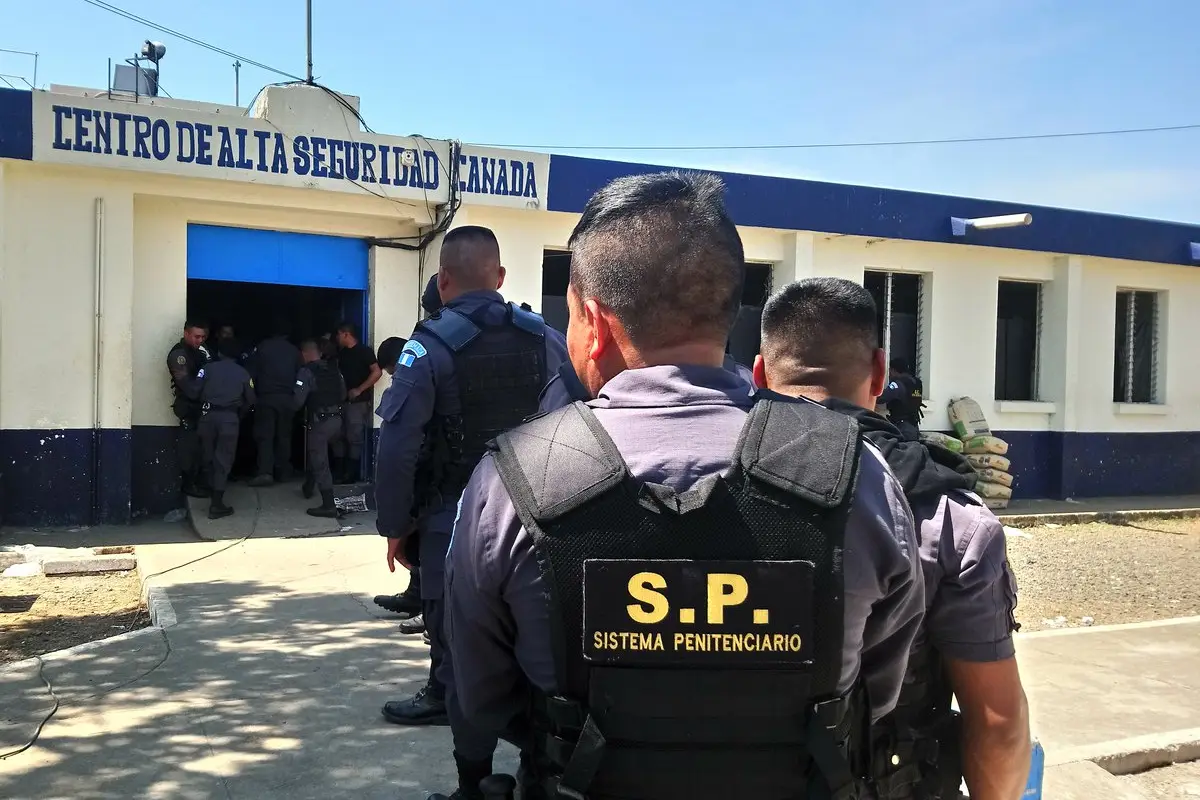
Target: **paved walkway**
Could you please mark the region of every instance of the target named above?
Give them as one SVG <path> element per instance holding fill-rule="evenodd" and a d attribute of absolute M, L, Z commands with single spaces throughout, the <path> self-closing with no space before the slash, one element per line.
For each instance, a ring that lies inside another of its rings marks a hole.
<path fill-rule="evenodd" d="M 62 705 L 33 749 L 0 763 L 1 798 L 312 798 L 412 798 L 452 787 L 451 748 L 447 729 L 410 729 L 384 724 L 378 715 L 381 702 L 415 691 L 425 678 L 427 650 L 417 637 L 401 637 L 393 621 L 370 602 L 371 594 L 402 589 L 404 578 L 386 573 L 382 541 L 371 534 L 184 544 L 170 542 L 139 547 L 141 567 L 150 584 L 167 590 L 179 623 L 162 631 L 154 629 L 62 659 L 47 659 L 44 670 Z M 1045 632 L 1020 637 L 1018 657 L 1050 765 L 1078 758 L 1110 741 L 1182 731 L 1200 719 L 1200 619 L 1183 623 Z M 0 752 L 25 742 L 52 704 L 33 666 L 0 671 Z M 515 755 L 505 748 L 496 768 L 513 771 Z"/>
<path fill-rule="evenodd" d="M 1047 522 L 1069 523 L 1099 517 L 1151 517 L 1158 511 L 1160 516 L 1200 516 L 1200 495 L 1180 495 L 1176 496 L 1140 496 L 1074 499 L 1068 500 L 1014 500 L 1007 509 L 997 511 L 997 516 L 1007 521 L 1025 519 L 1033 523 L 1037 517 L 1048 517 Z"/>

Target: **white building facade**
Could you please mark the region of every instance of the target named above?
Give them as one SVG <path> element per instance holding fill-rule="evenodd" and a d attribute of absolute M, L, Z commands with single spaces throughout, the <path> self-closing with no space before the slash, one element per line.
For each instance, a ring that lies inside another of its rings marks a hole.
<path fill-rule="evenodd" d="M 0 91 L 0 510 L 5 525 L 124 522 L 180 505 L 166 357 L 190 314 L 247 330 L 282 307 L 311 332 L 326 331 L 342 319 L 360 322 L 368 344 L 409 334 L 419 317 L 419 292 L 437 264 L 437 239 L 421 249 L 422 238 L 456 206 L 451 225 L 481 224 L 496 231 L 508 273 L 505 295 L 544 311 L 550 324 L 565 325 L 566 242 L 587 197 L 610 179 L 659 167 L 483 148 L 363 132 L 353 112 L 358 101 L 311 86 L 266 88 L 252 110 L 157 98 L 138 102 L 85 90 Z M 748 361 L 757 347 L 757 314 L 770 289 L 807 276 L 834 275 L 865 283 L 879 301 L 885 348 L 914 362 L 930 399 L 924 428 L 947 431 L 946 401 L 967 394 L 979 401 L 997 434 L 1010 441 L 1016 498 L 1200 493 L 1200 362 L 1192 352 L 1200 327 L 1200 226 L 872 188 L 747 175 L 724 175 L 749 262 L 745 309 L 730 351 Z M 954 235 L 950 219 L 1031 212 L 1031 226 Z"/>

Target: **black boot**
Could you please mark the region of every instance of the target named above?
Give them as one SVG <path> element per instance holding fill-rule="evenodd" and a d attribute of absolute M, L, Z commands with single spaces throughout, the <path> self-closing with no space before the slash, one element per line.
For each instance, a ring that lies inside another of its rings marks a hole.
<path fill-rule="evenodd" d="M 325 518 L 332 518 L 336 519 L 339 515 L 334 498 L 334 494 L 332 490 L 321 490 L 321 496 L 322 500 L 321 505 L 316 507 L 307 509 L 307 514 L 311 516 Z"/>
<path fill-rule="evenodd" d="M 422 603 L 419 595 L 415 596 L 406 589 L 403 593 L 391 595 L 380 595 L 374 597 L 374 603 L 384 609 L 393 613 L 404 614 L 410 617 L 420 614 L 422 610 Z"/>
<path fill-rule="evenodd" d="M 426 627 L 423 618 L 423 614 L 419 613 L 407 619 L 403 620 L 398 627 L 402 633 L 412 635 L 426 633 Z"/>
<path fill-rule="evenodd" d="M 208 519 L 219 519 L 230 515 L 234 513 L 234 509 L 224 503 L 223 498 L 224 491 L 213 490 L 211 497 L 211 502 L 208 514 Z"/>
<path fill-rule="evenodd" d="M 444 726 L 449 724 L 444 696 L 436 696 L 431 692 L 431 688 L 428 684 L 407 700 L 385 702 L 382 712 L 385 719 L 394 724 L 419 726 L 424 725 L 435 725 Z"/>
<path fill-rule="evenodd" d="M 197 498 L 205 498 L 210 497 L 211 492 L 200 485 L 194 477 L 185 475 L 182 480 L 182 491 L 187 496 Z"/>
<path fill-rule="evenodd" d="M 454 753 L 458 776 L 459 786 L 446 800 L 487 800 L 480 786 L 480 782 L 492 774 L 492 758 L 480 761 L 473 761 L 462 758 L 458 753 Z M 429 800 L 443 796 L 439 795 L 432 795 Z"/>

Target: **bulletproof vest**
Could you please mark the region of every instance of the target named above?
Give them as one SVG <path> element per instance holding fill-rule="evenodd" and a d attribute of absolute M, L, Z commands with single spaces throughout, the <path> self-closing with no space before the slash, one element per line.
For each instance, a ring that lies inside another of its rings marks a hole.
<path fill-rule="evenodd" d="M 538 398 L 547 380 L 543 319 L 538 315 L 509 304 L 505 321 L 498 325 L 488 325 L 483 321 L 488 309 L 483 306 L 470 316 L 446 307 L 417 326 L 439 340 L 452 352 L 459 393 L 461 414 L 435 417 L 426 433 L 426 441 L 418 467 L 417 486 L 428 495 L 416 501 L 423 506 L 435 504 L 439 498 L 449 502 L 460 494 L 491 439 L 538 412 Z"/>
<path fill-rule="evenodd" d="M 323 360 L 319 360 L 308 365 L 314 379 L 314 387 L 306 400 L 306 408 L 310 414 L 320 414 L 324 415 L 338 413 L 342 411 L 342 405 L 346 398 L 346 392 L 342 376 L 336 367 Z"/>
<path fill-rule="evenodd" d="M 951 708 L 952 692 L 939 653 L 926 641 L 911 652 L 905 679 L 895 709 L 875 724 L 872 734 L 872 784 L 877 800 L 938 800 L 957 797 L 962 778 L 961 741 L 958 714 Z"/>
<path fill-rule="evenodd" d="M 745 423 L 731 468 L 683 492 L 634 479 L 608 434 L 583 402 L 539 417 L 495 440 L 495 463 L 522 523 L 531 536 L 548 593 L 557 695 L 533 691 L 533 772 L 548 797 L 636 800 L 856 798 L 866 766 L 868 708 L 859 689 L 838 695 L 843 646 L 843 538 L 857 474 L 861 438 L 853 421 L 812 404 L 760 396 Z"/>
<path fill-rule="evenodd" d="M 889 417 L 894 423 L 905 422 L 918 426 L 923 418 L 923 388 L 920 380 L 910 375 L 901 375 L 896 379 L 903 392 L 903 397 L 899 400 L 888 404 Z"/>

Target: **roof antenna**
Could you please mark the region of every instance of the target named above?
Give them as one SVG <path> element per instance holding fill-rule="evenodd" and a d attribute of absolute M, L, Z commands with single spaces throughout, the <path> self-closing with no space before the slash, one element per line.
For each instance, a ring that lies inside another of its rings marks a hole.
<path fill-rule="evenodd" d="M 307 32 L 307 61 L 306 84 L 313 85 L 312 65 L 313 67 L 312 50 L 312 0 L 306 0 Z"/>

